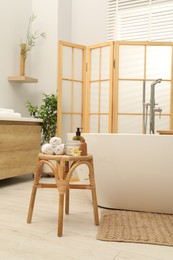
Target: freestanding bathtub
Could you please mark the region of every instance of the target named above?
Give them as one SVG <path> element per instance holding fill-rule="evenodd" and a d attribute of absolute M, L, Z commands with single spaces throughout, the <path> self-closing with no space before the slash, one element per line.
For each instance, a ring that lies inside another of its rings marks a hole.
<path fill-rule="evenodd" d="M 82 134 L 86 140 L 88 147 L 88 153 L 92 154 L 94 158 L 95 173 L 97 193 L 98 205 L 102 207 L 118 209 L 134 210 L 155 212 L 162 213 L 173 213 L 173 135 L 159 135 L 113 134 Z M 68 134 L 68 139 L 69 139 L 75 134 Z"/>

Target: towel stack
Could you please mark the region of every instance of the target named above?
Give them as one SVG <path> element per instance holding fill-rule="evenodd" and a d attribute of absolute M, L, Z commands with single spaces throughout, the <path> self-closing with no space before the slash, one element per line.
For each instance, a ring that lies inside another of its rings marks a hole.
<path fill-rule="evenodd" d="M 19 113 L 14 112 L 14 111 L 15 110 L 11 109 L 0 108 L 0 118 L 20 118 L 21 116 L 21 114 Z"/>
<path fill-rule="evenodd" d="M 57 137 L 53 137 L 49 140 L 51 141 L 48 143 L 43 144 L 41 148 L 42 153 L 52 155 L 61 155 L 65 153 L 65 144 L 62 144 L 61 142 L 61 138 Z"/>

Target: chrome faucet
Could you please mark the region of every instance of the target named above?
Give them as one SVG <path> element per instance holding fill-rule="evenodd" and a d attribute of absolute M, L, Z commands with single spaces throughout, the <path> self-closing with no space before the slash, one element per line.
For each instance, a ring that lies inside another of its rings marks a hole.
<path fill-rule="evenodd" d="M 151 86 L 150 102 L 149 106 L 150 104 L 150 134 L 154 134 L 155 132 L 155 112 L 159 112 L 160 114 L 161 117 L 162 108 L 160 107 L 155 107 L 155 105 L 159 105 L 155 103 L 155 86 L 157 83 L 161 83 L 161 80 L 163 79 L 158 79 L 152 83 Z"/>

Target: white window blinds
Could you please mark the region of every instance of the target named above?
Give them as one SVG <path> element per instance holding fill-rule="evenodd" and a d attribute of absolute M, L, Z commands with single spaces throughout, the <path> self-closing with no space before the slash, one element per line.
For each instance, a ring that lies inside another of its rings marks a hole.
<path fill-rule="evenodd" d="M 120 40 L 128 40 L 151 41 L 173 41 L 173 0 L 108 0 L 107 13 L 107 41 Z"/>

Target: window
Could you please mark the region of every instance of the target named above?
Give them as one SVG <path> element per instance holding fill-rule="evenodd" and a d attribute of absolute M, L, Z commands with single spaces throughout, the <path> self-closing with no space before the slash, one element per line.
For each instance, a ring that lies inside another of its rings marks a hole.
<path fill-rule="evenodd" d="M 107 25 L 107 41 L 120 40 L 146 41 L 173 41 L 173 0 L 108 0 Z"/>

